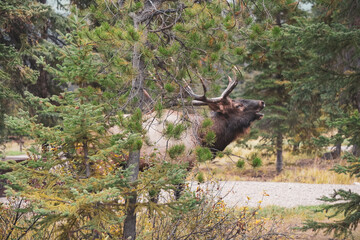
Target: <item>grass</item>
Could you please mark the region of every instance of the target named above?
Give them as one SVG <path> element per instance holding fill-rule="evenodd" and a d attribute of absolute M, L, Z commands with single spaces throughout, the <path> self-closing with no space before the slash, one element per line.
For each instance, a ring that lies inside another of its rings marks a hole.
<path fill-rule="evenodd" d="M 317 184 L 353 184 L 356 180 L 344 174 L 339 174 L 329 170 L 338 164 L 345 164 L 345 161 L 340 159 L 330 160 L 322 160 L 314 154 L 314 155 L 303 154 L 295 155 L 288 151 L 284 151 L 283 157 L 284 161 L 283 171 L 278 175 L 275 168 L 276 156 L 264 156 L 256 149 L 246 149 L 238 147 L 233 144 L 229 146 L 232 151 L 232 155 L 215 158 L 213 161 L 201 163 L 196 171 L 203 173 L 204 179 L 213 179 L 225 181 L 265 181 L 288 182 L 310 183 Z M 261 160 L 262 166 L 255 168 L 252 165 L 252 159 L 256 152 Z M 238 161 L 243 160 L 246 162 L 242 168 L 237 167 Z M 252 141 L 250 145 L 256 145 L 257 141 Z"/>
<path fill-rule="evenodd" d="M 336 240 L 336 238 L 332 238 L 331 235 L 326 235 L 322 232 L 314 232 L 310 230 L 303 232 L 297 229 L 303 225 L 306 220 L 312 220 L 320 222 L 332 222 L 335 220 L 340 220 L 343 216 L 339 216 L 332 218 L 329 220 L 327 216 L 329 216 L 335 212 L 331 211 L 327 213 L 320 211 L 315 211 L 320 209 L 321 206 L 300 206 L 292 208 L 288 208 L 276 206 L 268 206 L 261 208 L 258 212 L 260 217 L 271 219 L 276 219 L 282 223 L 281 227 L 285 229 L 293 229 L 299 238 L 294 239 L 310 239 L 325 240 L 331 239 Z M 354 239 L 360 239 L 360 229 L 358 229 L 353 232 Z"/>
<path fill-rule="evenodd" d="M 24 152 L 18 151 L 14 150 L 16 151 L 5 151 L 5 155 L 8 156 L 12 156 L 23 155 L 26 153 Z"/>
<path fill-rule="evenodd" d="M 328 170 L 329 169 L 320 169 L 316 167 L 307 167 L 300 169 L 296 168 L 291 170 L 285 170 L 279 175 L 274 177 L 272 181 L 279 182 L 297 182 L 306 183 L 327 184 L 354 184 L 354 178 L 344 174 L 338 174 Z"/>
<path fill-rule="evenodd" d="M 1 151 L 4 151 L 5 154 L 3 155 L 8 156 L 13 156 L 22 155 L 26 154 L 26 148 L 32 144 L 33 142 L 34 141 L 26 140 L 24 145 L 23 147 L 23 151 L 20 151 L 20 146 L 14 141 L 7 142 L 6 144 L 2 145 L 1 146 Z"/>
<path fill-rule="evenodd" d="M 310 219 L 317 221 L 323 221 L 327 219 L 326 215 L 322 212 L 314 212 L 319 209 L 320 209 L 320 206 L 299 206 L 291 208 L 280 207 L 275 205 L 273 206 L 266 206 L 262 208 L 258 211 L 260 216 L 269 218 L 272 217 L 280 218 L 286 220 L 297 219 L 300 223 L 305 220 Z"/>

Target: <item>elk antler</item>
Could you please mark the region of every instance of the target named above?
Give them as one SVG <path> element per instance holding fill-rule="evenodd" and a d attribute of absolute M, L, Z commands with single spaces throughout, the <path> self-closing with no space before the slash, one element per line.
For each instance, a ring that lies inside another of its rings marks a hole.
<path fill-rule="evenodd" d="M 184 88 L 187 93 L 192 97 L 195 99 L 192 101 L 193 105 L 198 105 L 196 106 L 202 105 L 206 105 L 210 103 L 218 103 L 226 99 L 233 90 L 237 85 L 238 84 L 238 80 L 233 81 L 229 76 L 229 83 L 227 87 L 220 96 L 220 97 L 211 98 L 207 98 L 205 95 L 207 91 L 203 78 L 199 76 L 201 82 L 203 87 L 204 92 L 203 95 L 199 95 L 194 93 L 190 86 L 187 84 Z"/>

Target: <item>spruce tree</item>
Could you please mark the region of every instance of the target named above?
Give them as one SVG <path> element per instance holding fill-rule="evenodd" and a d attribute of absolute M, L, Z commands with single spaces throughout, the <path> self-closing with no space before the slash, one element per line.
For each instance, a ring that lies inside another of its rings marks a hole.
<path fill-rule="evenodd" d="M 321 138 L 322 142 L 332 142 L 338 144 L 346 140 L 354 149 L 353 154 L 344 155 L 348 162 L 348 166 L 339 166 L 334 169 L 338 172 L 358 177 L 359 167 L 359 161 L 356 150 L 359 142 L 359 88 L 358 78 L 359 72 L 359 50 L 357 44 L 360 34 L 358 26 L 360 17 L 357 1 L 313 1 L 313 18 L 305 21 L 302 27 L 289 27 L 291 39 L 302 52 L 304 57 L 298 68 L 302 75 L 292 93 L 300 100 L 300 96 L 314 100 L 315 105 L 321 106 L 321 117 L 325 122 L 328 130 L 337 130 L 337 134 L 331 139 Z M 337 236 L 346 236 L 357 227 L 359 220 L 359 194 L 348 191 L 337 190 L 329 197 L 323 197 L 322 200 L 330 204 L 321 209 L 335 211 L 329 218 L 344 215 L 343 219 L 330 223 L 322 223 L 309 221 L 303 229 L 324 230 L 328 233 L 332 232 Z"/>
<path fill-rule="evenodd" d="M 298 112 L 293 107 L 291 103 L 292 76 L 290 71 L 298 65 L 298 53 L 290 47 L 287 38 L 287 33 L 283 25 L 290 24 L 296 25 L 299 24 L 296 17 L 303 15 L 302 10 L 298 9 L 295 1 L 277 1 L 264 4 L 255 1 L 253 7 L 254 9 L 253 16 L 250 15 L 247 20 L 249 24 L 247 30 L 243 33 L 247 38 L 247 56 L 245 60 L 247 71 L 254 72 L 255 76 L 253 81 L 249 81 L 247 85 L 246 92 L 247 97 L 260 99 L 264 100 L 267 106 L 264 111 L 265 115 L 264 119 L 256 125 L 260 128 L 260 135 L 263 141 L 262 147 L 271 152 L 276 154 L 276 169 L 279 174 L 283 168 L 283 144 L 286 137 L 291 137 L 290 133 L 293 126 L 299 123 L 295 117 Z"/>
<path fill-rule="evenodd" d="M 4 123 L 4 114 L 16 115 L 18 108 L 26 106 L 27 102 L 23 100 L 25 91 L 29 91 L 38 96 L 47 97 L 59 92 L 59 85 L 54 82 L 52 76 L 41 66 L 36 63 L 36 58 L 41 56 L 47 59 L 49 63 L 56 64 L 55 58 L 54 46 L 64 44 L 58 37 L 57 30 L 61 31 L 65 31 L 65 18 L 57 14 L 43 1 L 26 1 L 10 0 L 0 2 L 0 10 L 1 14 L 0 25 L 0 82 L 0 142 L 8 134 L 17 134 L 11 132 Z M 48 122 L 52 119 L 44 118 L 42 122 Z"/>

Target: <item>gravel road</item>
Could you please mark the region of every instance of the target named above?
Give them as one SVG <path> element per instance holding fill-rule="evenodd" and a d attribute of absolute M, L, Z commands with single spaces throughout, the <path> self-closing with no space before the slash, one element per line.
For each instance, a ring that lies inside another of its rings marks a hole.
<path fill-rule="evenodd" d="M 204 190 L 206 190 L 206 193 L 215 198 L 221 198 L 231 207 L 247 206 L 256 207 L 261 200 L 261 206 L 275 205 L 285 207 L 306 206 L 322 204 L 324 202 L 317 200 L 317 199 L 323 196 L 329 196 L 336 189 L 350 190 L 359 194 L 360 194 L 360 184 L 347 185 L 329 184 L 314 184 L 274 182 L 262 182 L 240 181 L 222 181 L 218 182 L 208 182 L 199 185 L 197 182 L 190 182 L 188 183 L 193 191 L 197 190 L 199 186 Z M 20 156 L 11 156 L 6 158 L 6 160 L 23 160 L 28 158 L 27 154 Z M 6 198 L 0 198 L 0 202 L 6 202 Z"/>
<path fill-rule="evenodd" d="M 360 185 L 355 184 L 351 185 L 321 184 L 288 183 L 278 182 L 253 182 L 231 181 L 225 181 L 227 182 L 209 183 L 200 184 L 201 190 L 202 189 L 206 189 L 209 194 L 214 197 L 221 197 L 226 202 L 228 206 L 243 206 L 245 205 L 254 207 L 259 205 L 259 201 L 262 201 L 261 206 L 275 205 L 284 207 L 288 207 L 318 205 L 324 202 L 316 200 L 324 195 L 329 196 L 336 189 L 350 190 L 360 194 Z M 190 184 L 193 191 L 196 191 L 199 185 L 198 183 L 193 182 L 188 184 Z"/>
<path fill-rule="evenodd" d="M 224 181 L 215 183 L 213 182 L 200 184 L 193 182 L 188 183 L 193 191 L 197 191 L 198 187 L 199 187 L 212 197 L 218 199 L 220 198 L 224 200 L 229 207 L 249 206 L 254 207 L 258 206 L 260 200 L 261 202 L 261 206 L 275 205 L 289 208 L 299 206 L 321 205 L 324 202 L 316 200 L 324 195 L 328 196 L 332 193 L 334 189 L 340 189 L 349 190 L 360 194 L 360 185 L 356 184 L 352 185 L 318 184 L 289 183 L 277 182 L 254 182 L 232 181 Z M 6 202 L 6 198 L 0 198 L 0 202 Z"/>

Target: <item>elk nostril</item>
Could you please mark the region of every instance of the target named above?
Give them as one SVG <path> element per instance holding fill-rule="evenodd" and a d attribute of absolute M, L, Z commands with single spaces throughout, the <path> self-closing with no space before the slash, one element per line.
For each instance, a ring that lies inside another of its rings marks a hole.
<path fill-rule="evenodd" d="M 263 107 L 265 106 L 265 102 L 264 101 L 260 101 L 260 106 Z"/>

